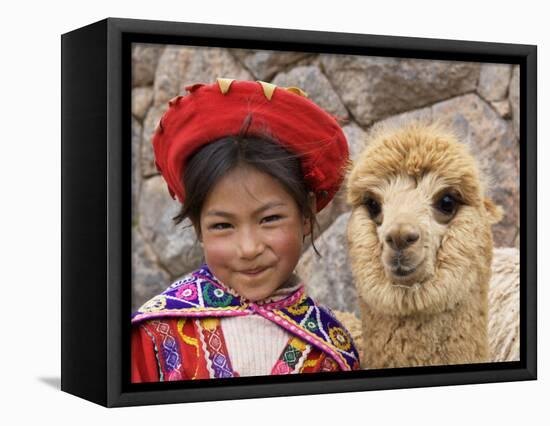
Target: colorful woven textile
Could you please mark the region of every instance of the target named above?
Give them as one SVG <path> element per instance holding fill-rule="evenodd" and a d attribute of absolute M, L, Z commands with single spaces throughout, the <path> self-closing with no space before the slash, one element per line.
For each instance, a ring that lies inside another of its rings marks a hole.
<path fill-rule="evenodd" d="M 272 303 L 260 304 L 254 303 L 234 294 L 212 274 L 205 263 L 198 269 L 184 278 L 173 283 L 167 290 L 151 299 L 139 308 L 132 316 L 132 324 L 135 326 L 147 320 L 149 334 L 159 333 L 158 329 L 168 319 L 187 318 L 213 319 L 230 316 L 242 316 L 258 314 L 282 327 L 297 339 L 293 348 L 287 348 L 281 356 L 291 365 L 297 353 L 293 350 L 307 343 L 331 358 L 341 370 L 348 371 L 359 367 L 359 357 L 350 334 L 327 308 L 318 305 L 305 294 L 303 286 L 286 298 Z M 173 353 L 172 340 L 167 336 L 162 336 L 161 348 L 157 348 L 157 356 L 166 360 L 167 371 L 174 371 L 170 367 L 182 361 Z M 220 339 L 221 331 L 216 335 L 217 323 L 211 322 L 206 334 L 202 329 L 199 334 L 201 339 L 210 339 L 215 345 Z M 230 363 L 216 362 L 226 355 L 220 353 L 211 361 L 217 368 L 230 370 Z M 149 320 L 158 320 L 158 324 Z"/>

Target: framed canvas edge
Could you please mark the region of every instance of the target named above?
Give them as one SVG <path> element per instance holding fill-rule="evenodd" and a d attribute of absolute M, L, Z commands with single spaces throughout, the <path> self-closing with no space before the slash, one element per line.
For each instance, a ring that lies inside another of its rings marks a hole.
<path fill-rule="evenodd" d="M 454 60 L 462 60 L 460 56 L 465 55 L 472 61 L 478 55 L 485 60 L 490 57 L 504 59 L 509 63 L 515 63 L 531 54 L 536 49 L 535 45 L 462 40 L 381 35 L 279 28 L 239 26 L 233 25 L 163 21 L 117 18 L 107 18 L 111 28 L 117 32 L 143 36 L 155 43 L 164 38 L 187 37 L 232 40 L 249 43 L 254 42 L 269 43 L 276 46 L 280 44 L 291 45 L 316 45 L 323 46 L 323 50 L 334 47 L 340 50 L 346 47 L 361 48 L 369 53 L 362 53 L 376 56 L 376 52 L 383 53 L 383 56 L 399 56 L 419 58 L 427 57 L 431 59 L 437 56 L 441 57 L 452 56 Z"/>
<path fill-rule="evenodd" d="M 107 337 L 106 333 L 108 316 L 106 301 L 107 280 L 106 263 L 107 220 L 106 197 L 106 173 L 107 116 L 105 91 L 107 86 L 106 64 L 107 34 L 107 21 L 103 20 L 61 36 L 61 262 L 61 390 L 102 405 L 108 404 L 105 378 L 107 374 Z"/>
<path fill-rule="evenodd" d="M 360 34 L 333 33 L 189 23 L 135 20 L 108 18 L 107 56 L 108 96 L 107 163 L 107 205 L 108 213 L 106 258 L 108 271 L 107 298 L 107 406 L 121 406 L 296 395 L 481 383 L 536 379 L 536 54 L 537 46 L 435 39 L 416 39 L 388 36 L 372 36 Z M 522 291 L 522 334 L 521 361 L 509 368 L 484 371 L 433 374 L 428 372 L 430 367 L 420 368 L 425 372 L 409 376 L 394 375 L 385 377 L 343 379 L 337 382 L 331 381 L 291 384 L 230 385 L 203 389 L 171 389 L 141 392 L 125 390 L 121 379 L 124 360 L 122 344 L 124 317 L 122 304 L 126 303 L 120 285 L 122 274 L 120 264 L 124 241 L 124 219 L 122 215 L 122 184 L 125 172 L 120 166 L 124 155 L 121 143 L 131 124 L 123 122 L 122 110 L 129 107 L 129 99 L 123 99 L 121 87 L 132 83 L 121 79 L 123 38 L 126 34 L 140 34 L 146 37 L 181 37 L 236 38 L 240 40 L 258 40 L 266 44 L 271 38 L 279 42 L 326 43 L 332 40 L 332 46 L 338 47 L 347 42 L 361 49 L 361 44 L 372 43 L 376 45 L 373 51 L 390 53 L 405 50 L 416 58 L 415 48 L 419 48 L 418 52 L 429 55 L 448 52 L 452 56 L 468 55 L 469 49 L 472 55 L 488 58 L 513 58 L 521 67 L 521 110 L 520 133 L 523 141 L 522 152 L 522 183 L 526 201 L 522 219 L 528 218 L 521 241 Z M 421 43 L 425 43 L 424 49 L 420 49 Z"/>
<path fill-rule="evenodd" d="M 525 358 L 526 368 L 536 380 L 537 374 L 537 46 L 530 46 L 526 50 L 524 59 L 520 65 L 520 141 L 524 141 L 520 146 L 520 194 L 524 193 L 525 203 L 520 203 L 520 230 L 525 229 L 523 241 L 520 234 L 520 285 L 523 297 L 520 302 L 521 323 L 520 336 L 526 336 L 521 341 L 521 357 Z"/>
<path fill-rule="evenodd" d="M 127 406 L 198 402 L 292 396 L 329 394 L 334 393 L 402 389 L 442 386 L 471 385 L 481 384 L 533 380 L 537 379 L 525 368 L 509 369 L 504 368 L 500 370 L 473 372 L 445 373 L 438 374 L 429 373 L 406 375 L 395 374 L 382 377 L 356 378 L 332 380 L 318 380 L 305 383 L 300 382 L 276 384 L 267 383 L 246 385 L 240 384 L 192 389 L 168 389 L 153 391 L 122 392 L 112 397 L 108 406 L 113 407 L 123 407 Z M 424 370 L 431 370 L 431 367 L 419 367 Z"/>

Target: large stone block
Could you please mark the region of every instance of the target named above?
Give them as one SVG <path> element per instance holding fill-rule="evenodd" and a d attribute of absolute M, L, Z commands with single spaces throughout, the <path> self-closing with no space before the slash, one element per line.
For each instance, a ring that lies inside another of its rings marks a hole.
<path fill-rule="evenodd" d="M 435 102 L 472 91 L 476 89 L 479 75 L 479 64 L 463 62 L 355 56 L 347 55 L 327 55 L 322 57 L 324 71 L 346 106 L 360 125 L 367 125 L 392 115 L 425 106 Z"/>
<path fill-rule="evenodd" d="M 154 251 L 159 261 L 173 277 L 190 271 L 200 266 L 203 256 L 202 250 L 196 239 L 195 230 L 190 226 L 190 221 L 186 220 L 178 225 L 175 224 L 172 218 L 178 214 L 181 205 L 170 197 L 166 184 L 162 177 L 158 175 L 143 181 L 139 202 L 139 226 L 144 238 Z"/>
<path fill-rule="evenodd" d="M 132 52 L 132 87 L 152 85 L 154 77 L 159 58 L 164 49 L 164 45 L 138 43 L 133 45 Z"/>
<path fill-rule="evenodd" d="M 508 88 L 510 81 L 512 69 L 512 66 L 508 64 L 482 64 L 480 70 L 480 76 L 477 89 L 478 93 L 487 101 L 500 101 L 505 99 L 508 93 Z"/>
<path fill-rule="evenodd" d="M 156 130 L 161 117 L 166 111 L 169 105 L 165 104 L 163 104 L 156 106 L 152 106 L 149 110 L 143 122 L 143 128 L 141 150 L 141 156 L 140 160 L 141 166 L 141 174 L 145 177 L 149 177 L 158 174 L 154 161 L 154 153 L 152 145 L 152 139 Z"/>
<path fill-rule="evenodd" d="M 520 128 L 519 124 L 520 114 L 520 69 L 517 64 L 513 69 L 512 76 L 510 83 L 509 90 L 509 96 L 508 98 L 511 106 L 512 114 L 512 120 L 515 138 L 519 141 L 520 135 Z"/>
<path fill-rule="evenodd" d="M 137 203 L 141 187 L 141 183 L 142 179 L 141 174 L 141 166 L 140 158 L 141 154 L 142 128 L 141 124 L 134 118 L 132 118 L 131 147 L 132 154 L 131 158 L 132 172 L 132 178 L 131 182 L 132 188 L 132 219 L 137 218 L 138 212 L 138 207 Z"/>
<path fill-rule="evenodd" d="M 344 213 L 320 236 L 316 239 L 315 244 L 322 257 L 318 257 L 311 246 L 303 255 L 295 271 L 304 280 L 308 292 L 314 300 L 334 310 L 352 312 L 359 315 L 356 291 L 354 286 L 349 262 L 346 229 L 350 213 Z"/>
<path fill-rule="evenodd" d="M 251 74 L 245 69 L 240 64 L 227 50 L 221 48 L 168 46 L 160 57 L 155 76 L 154 89 L 154 105 L 164 104 L 177 95 L 186 95 L 184 87 L 197 83 L 211 84 L 215 82 L 217 78 L 232 78 L 240 80 L 247 80 L 252 79 Z"/>
<path fill-rule="evenodd" d="M 141 121 L 143 120 L 148 110 L 152 103 L 153 97 L 153 89 L 149 86 L 144 87 L 137 87 L 132 90 L 132 115 L 136 118 Z"/>
<path fill-rule="evenodd" d="M 170 275 L 159 266 L 155 255 L 151 248 L 146 243 L 137 226 L 133 226 L 132 232 L 132 311 L 134 311 L 150 298 L 168 288 L 171 282 Z"/>
<path fill-rule="evenodd" d="M 269 82 L 274 76 L 278 72 L 289 67 L 290 65 L 295 64 L 299 61 L 312 55 L 310 53 L 298 52 L 285 52 L 261 50 L 237 49 L 229 49 L 229 52 L 233 54 L 252 74 L 255 80 L 259 80 Z"/>
<path fill-rule="evenodd" d="M 298 87 L 307 93 L 309 98 L 319 106 L 331 114 L 344 118 L 348 118 L 348 112 L 326 77 L 317 66 L 301 66 L 293 68 L 290 71 L 277 74 L 272 83 L 278 86 L 285 87 Z"/>

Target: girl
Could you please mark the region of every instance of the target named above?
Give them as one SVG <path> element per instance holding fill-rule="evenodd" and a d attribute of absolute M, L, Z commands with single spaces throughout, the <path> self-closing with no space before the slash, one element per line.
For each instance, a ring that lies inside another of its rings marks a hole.
<path fill-rule="evenodd" d="M 297 88 L 280 88 L 268 83 L 219 79 L 212 85 L 197 84 L 186 88 L 190 93 L 186 96 L 178 96 L 169 102 L 170 107 L 161 119 L 153 140 L 156 166 L 164 178 L 171 196 L 182 203 L 181 213 L 173 219 L 178 223 L 189 218 L 203 247 L 205 264 L 144 304 L 132 317 L 132 382 L 146 382 L 348 370 L 359 368 L 358 354 L 350 335 L 329 310 L 317 304 L 305 294 L 303 285 L 293 272 L 301 254 L 305 237 L 313 234 L 316 213 L 328 204 L 342 183 L 348 160 L 347 142 L 336 120 L 312 102 Z"/>

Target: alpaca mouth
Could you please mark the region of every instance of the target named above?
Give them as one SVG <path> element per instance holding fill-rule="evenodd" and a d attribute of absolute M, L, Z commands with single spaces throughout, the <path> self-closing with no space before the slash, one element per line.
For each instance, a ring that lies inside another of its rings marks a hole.
<path fill-rule="evenodd" d="M 399 266 L 399 267 L 391 269 L 392 274 L 393 274 L 399 277 L 405 277 L 413 274 L 417 269 L 416 267 L 410 268 L 404 268 L 406 267 Z"/>
<path fill-rule="evenodd" d="M 393 280 L 401 284 L 405 282 L 415 280 L 420 277 L 422 266 L 424 263 L 424 259 L 419 262 L 413 266 L 409 265 L 409 262 L 405 263 L 400 257 L 395 257 L 392 261 L 392 265 L 388 268 Z"/>

